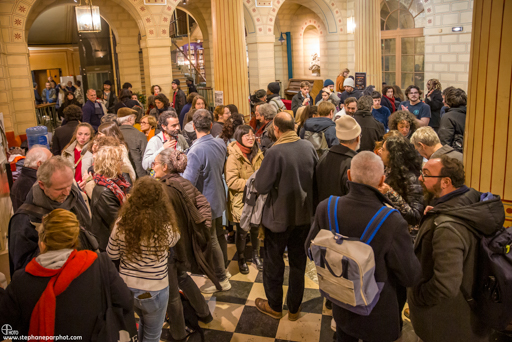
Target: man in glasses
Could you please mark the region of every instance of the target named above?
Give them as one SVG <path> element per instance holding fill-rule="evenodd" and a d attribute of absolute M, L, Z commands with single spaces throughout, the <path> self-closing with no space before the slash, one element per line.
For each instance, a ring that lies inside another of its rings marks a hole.
<path fill-rule="evenodd" d="M 504 208 L 499 197 L 489 193 L 483 194 L 463 184 L 465 179 L 463 164 L 459 161 L 444 155 L 440 158 L 430 159 L 424 166 L 419 179 L 427 192 L 433 194 L 436 199 L 426 210 L 414 245 L 415 253 L 421 264 L 422 278 L 419 284 L 409 289 L 408 298 L 411 319 L 416 334 L 424 341 L 448 342 L 457 341 L 487 341 L 490 330 L 479 322 L 464 295 L 474 294 L 475 274 L 478 253 L 479 239 L 472 231 L 485 235 L 493 234 L 504 225 Z"/>

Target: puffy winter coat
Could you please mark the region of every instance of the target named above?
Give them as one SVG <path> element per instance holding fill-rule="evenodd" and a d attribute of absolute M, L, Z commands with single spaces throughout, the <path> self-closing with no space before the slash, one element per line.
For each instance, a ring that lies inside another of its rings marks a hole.
<path fill-rule="evenodd" d="M 263 158 L 263 153 L 259 149 L 257 154 L 253 158 L 251 163 L 246 156 L 245 157 L 235 141 L 228 145 L 227 150 L 228 156 L 225 168 L 226 181 L 228 188 L 228 203 L 230 210 L 227 212 L 230 214 L 228 218 L 231 222 L 240 222 L 240 218 L 243 208 L 243 194 L 247 180 L 254 172 L 260 168 Z"/>

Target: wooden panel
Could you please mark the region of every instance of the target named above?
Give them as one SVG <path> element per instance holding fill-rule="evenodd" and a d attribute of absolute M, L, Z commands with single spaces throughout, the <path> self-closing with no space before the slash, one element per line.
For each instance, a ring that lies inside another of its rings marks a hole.
<path fill-rule="evenodd" d="M 356 60 L 355 67 L 357 72 L 367 72 L 367 85 L 375 85 L 377 90 L 381 90 L 382 86 L 382 70 L 381 43 L 380 16 L 380 2 L 373 0 L 360 0 L 356 2 L 355 12 L 357 25 L 355 32 Z"/>
<path fill-rule="evenodd" d="M 249 88 L 244 27 L 243 18 L 243 5 L 242 0 L 212 0 L 213 48 L 214 55 L 215 85 L 215 90 L 224 92 L 224 104 L 235 104 L 238 108 L 240 113 L 247 115 L 250 113 L 250 109 L 247 97 L 249 93 Z"/>

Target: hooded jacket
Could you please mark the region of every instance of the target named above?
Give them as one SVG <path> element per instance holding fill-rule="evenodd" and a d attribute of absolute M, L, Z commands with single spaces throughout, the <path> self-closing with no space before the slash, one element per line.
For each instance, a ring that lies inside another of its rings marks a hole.
<path fill-rule="evenodd" d="M 460 107 L 452 108 L 448 108 L 442 118 L 438 133 L 441 143 L 441 144 L 450 146 L 456 150 L 462 152 L 464 138 L 466 115 L 467 106 L 462 106 Z M 463 144 L 460 146 L 458 145 Z"/>
<path fill-rule="evenodd" d="M 443 106 L 443 100 L 441 91 L 436 89 L 432 93 L 431 95 L 425 98 L 425 103 L 430 106 L 431 112 L 431 117 L 429 122 L 429 126 L 437 130 L 440 126 L 441 117 L 440 114 L 441 109 Z"/>
<path fill-rule="evenodd" d="M 439 158 L 443 155 L 447 155 L 448 157 L 456 159 L 463 163 L 463 157 L 462 153 L 455 151 L 451 146 L 445 145 L 440 148 L 440 149 L 436 151 L 431 155 L 429 159 Z"/>
<path fill-rule="evenodd" d="M 308 131 L 315 133 L 324 131 L 325 138 L 327 142 L 329 148 L 335 145 L 339 145 L 339 141 L 336 135 L 336 124 L 330 118 L 326 117 L 316 117 L 308 119 L 305 123 L 303 127 L 300 132 L 300 138 L 304 140 L 305 132 Z"/>
<path fill-rule="evenodd" d="M 414 246 L 415 253 L 421 264 L 422 275 L 419 284 L 408 290 L 408 296 L 411 318 L 416 333 L 424 342 L 461 342 L 488 341 L 490 331 L 479 324 L 464 297 L 461 287 L 468 293 L 473 293 L 479 239 L 472 231 L 486 235 L 493 234 L 502 227 L 505 219 L 503 205 L 499 197 L 491 194 L 483 194 L 473 189 L 464 186 L 437 200 L 433 208 L 423 218 Z M 442 216 L 462 222 L 444 221 Z M 484 196 L 489 199 L 483 201 Z"/>
<path fill-rule="evenodd" d="M 263 160 L 263 155 L 262 151 L 258 149 L 258 153 L 253 157 L 251 161 L 245 156 L 237 145 L 236 141 L 229 143 L 227 150 L 228 156 L 225 167 L 225 171 L 226 183 L 228 187 L 228 205 L 230 210 L 228 210 L 228 217 L 229 221 L 239 223 L 244 204 L 243 199 L 243 193 L 248 179 L 255 171 L 259 169 Z"/>

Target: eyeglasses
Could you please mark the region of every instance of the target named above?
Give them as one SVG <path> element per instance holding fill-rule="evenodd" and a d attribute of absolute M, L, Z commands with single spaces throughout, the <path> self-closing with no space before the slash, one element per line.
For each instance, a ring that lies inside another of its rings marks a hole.
<path fill-rule="evenodd" d="M 426 175 L 424 173 L 422 169 L 420 172 L 421 177 L 424 178 L 444 178 L 449 176 L 438 175 L 440 176 Z"/>
<path fill-rule="evenodd" d="M 254 140 L 255 139 L 255 135 L 246 135 L 242 136 L 249 140 Z"/>

